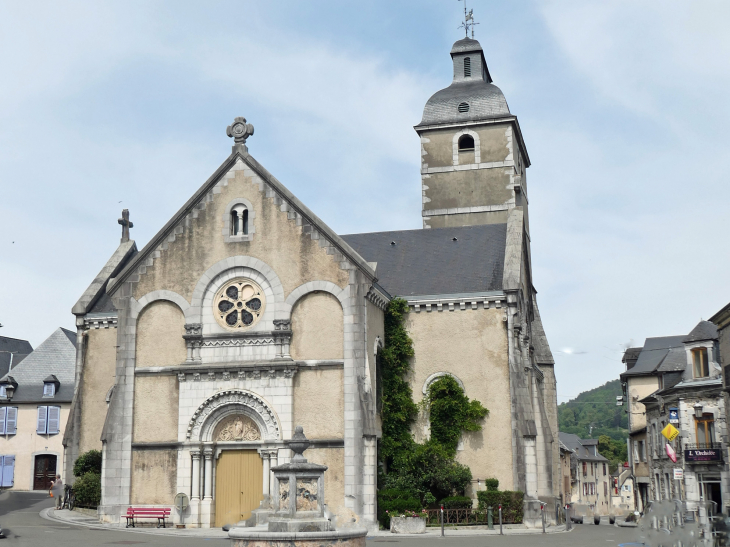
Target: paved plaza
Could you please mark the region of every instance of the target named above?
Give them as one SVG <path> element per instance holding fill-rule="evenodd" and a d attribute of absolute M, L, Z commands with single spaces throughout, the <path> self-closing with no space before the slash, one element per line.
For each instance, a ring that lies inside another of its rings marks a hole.
<path fill-rule="evenodd" d="M 32 547 L 65 547 L 123 545 L 139 545 L 184 547 L 196 545 L 215 546 L 229 545 L 229 541 L 217 530 L 202 530 L 179 532 L 170 530 L 166 533 L 153 529 L 135 531 L 115 530 L 85 525 L 74 525 L 42 517 L 40 512 L 53 507 L 53 501 L 45 493 L 5 492 L 0 495 L 0 524 L 7 537 L 0 541 L 5 544 Z M 475 530 L 446 531 L 446 537 L 430 535 L 415 537 L 399 537 L 386 534 L 369 537 L 367 541 L 368 546 L 387 544 L 391 545 L 436 547 L 445 546 L 473 547 L 482 546 L 517 546 L 564 547 L 594 545 L 618 545 L 634 541 L 636 537 L 635 529 L 620 528 L 604 524 L 600 526 L 588 525 L 577 525 L 572 532 L 543 534 L 537 533 L 499 535 L 481 535 Z"/>

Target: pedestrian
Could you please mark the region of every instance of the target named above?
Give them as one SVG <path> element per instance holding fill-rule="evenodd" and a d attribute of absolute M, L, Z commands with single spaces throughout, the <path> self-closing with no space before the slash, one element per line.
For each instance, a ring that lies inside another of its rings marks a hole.
<path fill-rule="evenodd" d="M 49 492 L 51 496 L 56 498 L 56 509 L 61 509 L 62 505 L 63 497 L 63 483 L 61 479 L 60 475 L 56 475 L 56 480 L 52 482 L 51 488 Z"/>

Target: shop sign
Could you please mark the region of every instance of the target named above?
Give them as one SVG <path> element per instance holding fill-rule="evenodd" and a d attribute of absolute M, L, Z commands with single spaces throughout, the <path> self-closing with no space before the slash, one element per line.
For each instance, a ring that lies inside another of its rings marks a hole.
<path fill-rule="evenodd" d="M 662 435 L 670 442 L 674 440 L 679 434 L 679 430 L 677 429 L 670 423 L 661 431 Z"/>
<path fill-rule="evenodd" d="M 702 449 L 693 449 L 685 450 L 685 461 L 690 462 L 719 462 L 723 461 L 722 452 L 721 448 L 704 448 Z"/>
<path fill-rule="evenodd" d="M 669 423 L 673 424 L 677 424 L 679 423 L 679 419 L 678 408 L 674 407 L 670 407 L 669 410 Z"/>
<path fill-rule="evenodd" d="M 674 468 L 673 471 L 673 476 L 674 480 L 682 480 L 683 478 L 683 469 L 681 468 Z"/>

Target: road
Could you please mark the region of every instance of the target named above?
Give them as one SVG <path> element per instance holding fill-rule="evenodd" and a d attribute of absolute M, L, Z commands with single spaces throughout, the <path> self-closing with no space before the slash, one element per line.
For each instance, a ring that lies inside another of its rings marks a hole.
<path fill-rule="evenodd" d="M 70 547 L 122 545 L 137 545 L 187 547 L 197 545 L 219 547 L 231 545 L 227 539 L 184 538 L 119 531 L 92 529 L 81 526 L 73 526 L 47 520 L 38 516 L 41 510 L 54 505 L 46 493 L 36 492 L 13 492 L 7 491 L 0 494 L 0 525 L 8 538 L 0 540 L 0 546 L 9 545 L 25 547 Z M 396 536 L 376 537 L 367 539 L 367 547 L 375 547 L 386 543 L 395 547 L 451 547 L 482 547 L 486 545 L 498 547 L 520 547 L 532 545 L 542 547 L 584 547 L 588 545 L 602 545 L 609 547 L 633 541 L 636 536 L 634 529 L 627 529 L 610 526 L 576 525 L 574 531 L 567 533 L 539 535 L 472 537 L 447 537 L 435 537 L 401 538 Z"/>

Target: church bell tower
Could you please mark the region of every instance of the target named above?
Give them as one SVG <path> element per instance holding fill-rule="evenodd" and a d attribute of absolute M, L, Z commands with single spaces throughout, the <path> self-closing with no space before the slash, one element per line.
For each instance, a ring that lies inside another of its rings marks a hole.
<path fill-rule="evenodd" d="M 415 128 L 421 140 L 422 212 L 423 228 L 437 228 L 506 223 L 510 209 L 519 206 L 523 207 L 526 228 L 529 232 L 525 170 L 530 163 L 516 116 L 511 114 L 502 91 L 492 83 L 482 47 L 477 41 L 468 37 L 455 42 L 451 50 L 453 65 L 453 81 L 450 86 L 435 93 L 426 103 L 421 121 Z"/>

